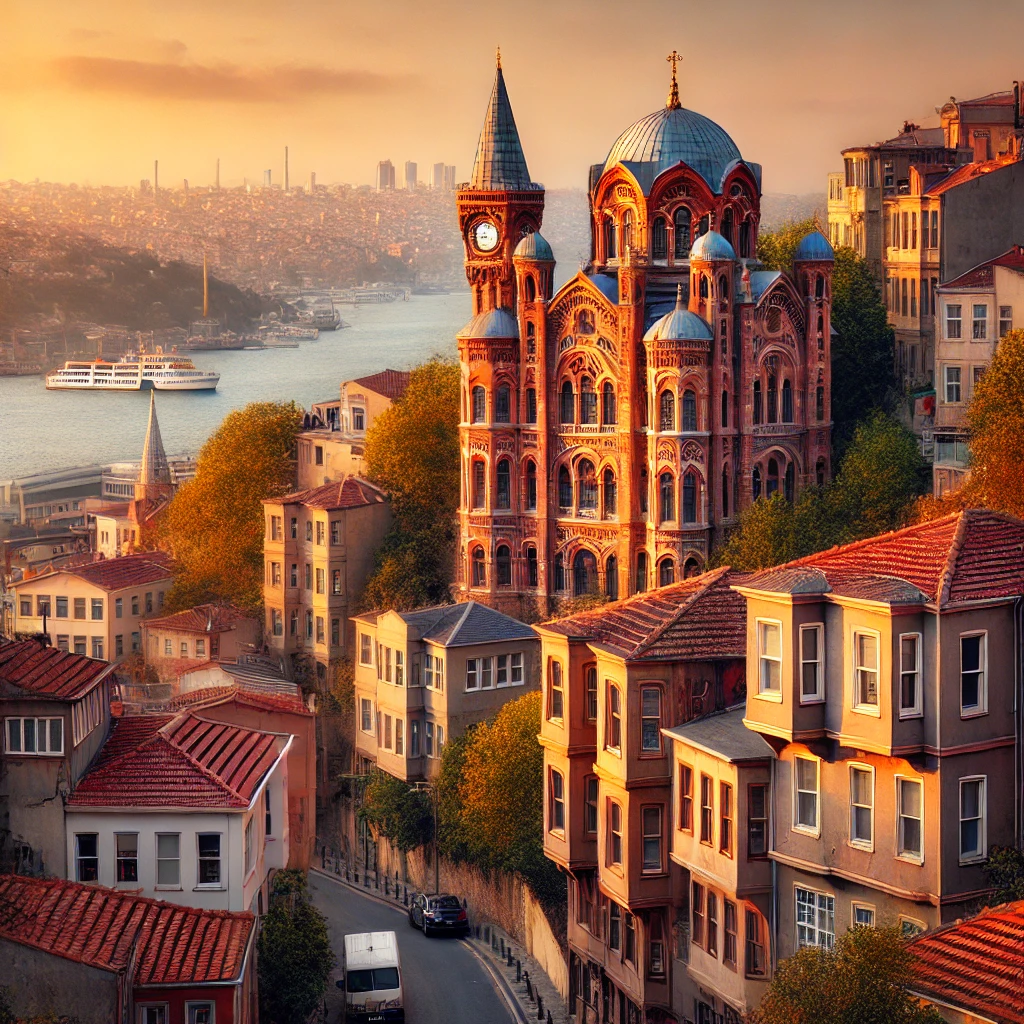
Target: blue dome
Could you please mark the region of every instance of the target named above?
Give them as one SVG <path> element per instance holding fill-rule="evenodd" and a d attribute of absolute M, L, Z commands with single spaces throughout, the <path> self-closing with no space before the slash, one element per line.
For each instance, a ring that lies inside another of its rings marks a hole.
<path fill-rule="evenodd" d="M 529 232 L 523 237 L 514 250 L 514 257 L 523 259 L 539 261 L 554 261 L 553 253 L 549 244 L 539 232 Z"/>
<path fill-rule="evenodd" d="M 681 284 L 677 291 L 677 299 L 675 308 L 655 322 L 644 335 L 644 341 L 694 341 L 711 342 L 713 338 L 713 331 L 706 321 L 683 306 Z"/>
<path fill-rule="evenodd" d="M 655 175 L 681 161 L 700 174 L 715 192 L 720 190 L 724 172 L 730 164 L 742 158 L 738 148 L 728 134 L 717 124 L 701 114 L 681 107 L 673 109 L 665 107 L 637 121 L 622 133 L 612 147 L 605 163 L 605 171 L 619 162 L 647 162 L 655 164 Z"/>
<path fill-rule="evenodd" d="M 690 253 L 690 260 L 696 259 L 708 261 L 723 260 L 735 261 L 736 257 L 733 247 L 725 237 L 714 231 L 708 231 L 699 237 L 692 247 Z"/>
<path fill-rule="evenodd" d="M 519 332 L 517 318 L 504 307 L 491 311 L 478 314 L 458 333 L 457 338 L 479 339 L 498 338 L 519 338 Z"/>
<path fill-rule="evenodd" d="M 815 230 L 805 236 L 799 243 L 794 255 L 794 261 L 822 261 L 833 262 L 835 257 L 833 247 L 825 236 L 819 231 Z"/>

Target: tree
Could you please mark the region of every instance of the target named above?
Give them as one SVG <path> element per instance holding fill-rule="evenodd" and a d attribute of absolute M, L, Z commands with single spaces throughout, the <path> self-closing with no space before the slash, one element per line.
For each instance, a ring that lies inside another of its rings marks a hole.
<path fill-rule="evenodd" d="M 166 517 L 164 538 L 176 561 L 176 579 L 168 596 L 169 610 L 176 610 L 213 600 L 229 601 L 253 613 L 262 609 L 264 515 L 261 501 L 286 494 L 293 485 L 295 440 L 301 426 L 301 411 L 294 403 L 253 403 L 228 415 L 200 451 L 195 478 L 181 487 L 171 502 Z"/>
<path fill-rule="evenodd" d="M 806 947 L 780 963 L 766 993 L 750 1019 L 752 1024 L 918 1024 L 941 1024 L 942 1018 L 933 1008 L 921 1006 L 908 990 L 913 978 L 914 952 L 896 928 L 880 929 L 860 927 L 849 930 L 837 939 L 834 948 Z"/>
<path fill-rule="evenodd" d="M 382 836 L 403 852 L 425 845 L 431 841 L 433 832 L 433 809 L 430 794 L 415 788 L 383 771 L 377 770 L 372 776 L 364 791 L 360 816 Z"/>
<path fill-rule="evenodd" d="M 1024 899 L 1024 852 L 1012 847 L 993 846 L 983 869 L 988 886 L 993 890 L 988 902 L 991 907 Z"/>
<path fill-rule="evenodd" d="M 436 358 L 412 371 L 408 391 L 375 421 L 367 434 L 366 457 L 368 476 L 384 490 L 391 502 L 394 524 L 377 555 L 375 571 L 367 583 L 363 601 L 367 608 L 404 610 L 449 600 L 454 561 L 460 482 L 459 410 L 460 370 L 458 364 Z"/>
<path fill-rule="evenodd" d="M 767 270 L 791 271 L 795 251 L 801 240 L 808 234 L 818 229 L 818 221 L 812 217 L 800 221 L 787 223 L 774 231 L 759 233 L 757 244 L 757 257 Z"/>

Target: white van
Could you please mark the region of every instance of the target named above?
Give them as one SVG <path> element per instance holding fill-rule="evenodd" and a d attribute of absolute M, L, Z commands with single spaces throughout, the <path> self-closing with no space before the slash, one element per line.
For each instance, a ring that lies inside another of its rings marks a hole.
<path fill-rule="evenodd" d="M 381 1022 L 404 1022 L 404 1006 L 400 960 L 396 935 L 394 931 L 347 934 L 344 939 L 344 979 L 337 982 L 338 988 L 345 988 L 345 1023 L 374 1024 Z"/>

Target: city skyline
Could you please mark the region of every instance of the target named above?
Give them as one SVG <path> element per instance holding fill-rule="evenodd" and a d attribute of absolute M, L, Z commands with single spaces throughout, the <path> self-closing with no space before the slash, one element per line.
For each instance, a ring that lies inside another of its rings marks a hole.
<path fill-rule="evenodd" d="M 213 11 L 189 1 L 167 8 L 114 2 L 69 12 L 53 2 L 31 5 L 16 0 L 8 16 L 8 60 L 0 78 L 0 179 L 128 185 L 150 176 L 154 158 L 161 161 L 161 180 L 170 186 L 213 184 L 218 158 L 224 186 L 260 181 L 268 165 L 280 181 L 283 147 L 290 145 L 292 182 L 304 182 L 313 170 L 321 183 L 372 184 L 379 159 L 470 166 L 495 46 L 500 43 L 533 176 L 550 188 L 585 188 L 588 165 L 603 159 L 621 127 L 661 106 L 669 79 L 663 55 L 674 45 L 684 53 L 679 79 L 683 104 L 729 126 L 745 158 L 764 164 L 765 192 L 824 192 L 825 174 L 840 165 L 840 149 L 855 139 L 867 143 L 893 135 L 907 118 L 928 125 L 951 91 L 961 99 L 1008 87 L 1019 74 L 1013 52 L 1014 26 L 1024 27 L 1024 16 L 1005 0 L 986 0 L 973 6 L 971 38 L 961 40 L 954 72 L 941 61 L 906 61 L 908 39 L 917 53 L 944 47 L 953 2 L 916 0 L 885 12 L 885 33 L 875 31 L 881 0 L 866 3 L 860 23 L 851 26 L 840 4 L 791 3 L 785 16 L 745 0 L 729 0 L 718 8 L 718 25 L 738 28 L 733 38 L 718 32 L 696 40 L 692 30 L 701 8 L 646 0 L 631 7 L 632 24 L 657 27 L 657 32 L 615 33 L 614 55 L 608 50 L 610 3 L 525 4 L 522 17 L 510 23 L 497 12 L 476 11 L 462 27 L 463 4 L 447 3 L 427 11 L 401 0 L 386 23 L 362 8 L 311 1 L 301 22 L 269 4 L 227 4 Z M 338 44 L 310 49 L 312 35 Z M 561 44 L 568 34 L 578 42 L 567 52 Z"/>

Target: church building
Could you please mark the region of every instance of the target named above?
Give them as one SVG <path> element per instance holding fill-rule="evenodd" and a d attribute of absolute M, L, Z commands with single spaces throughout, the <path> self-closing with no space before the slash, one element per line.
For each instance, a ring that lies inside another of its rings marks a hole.
<path fill-rule="evenodd" d="M 793 501 L 804 487 L 830 478 L 830 314 L 833 249 L 816 230 L 800 242 L 791 273 L 763 270 L 755 257 L 760 216 L 761 167 L 746 160 L 721 126 L 680 104 L 673 53 L 671 86 L 666 105 L 626 128 L 590 173 L 591 254 L 586 266 L 555 293 L 553 251 L 541 234 L 545 190 L 531 180 L 499 62 L 470 182 L 459 186 L 456 199 L 475 316 L 457 336 L 462 370 L 460 540 L 457 583 L 460 599 L 481 601 L 528 620 L 554 612 L 559 599 L 595 593 L 615 600 L 704 571 L 711 552 L 752 502 L 780 491 Z"/>

